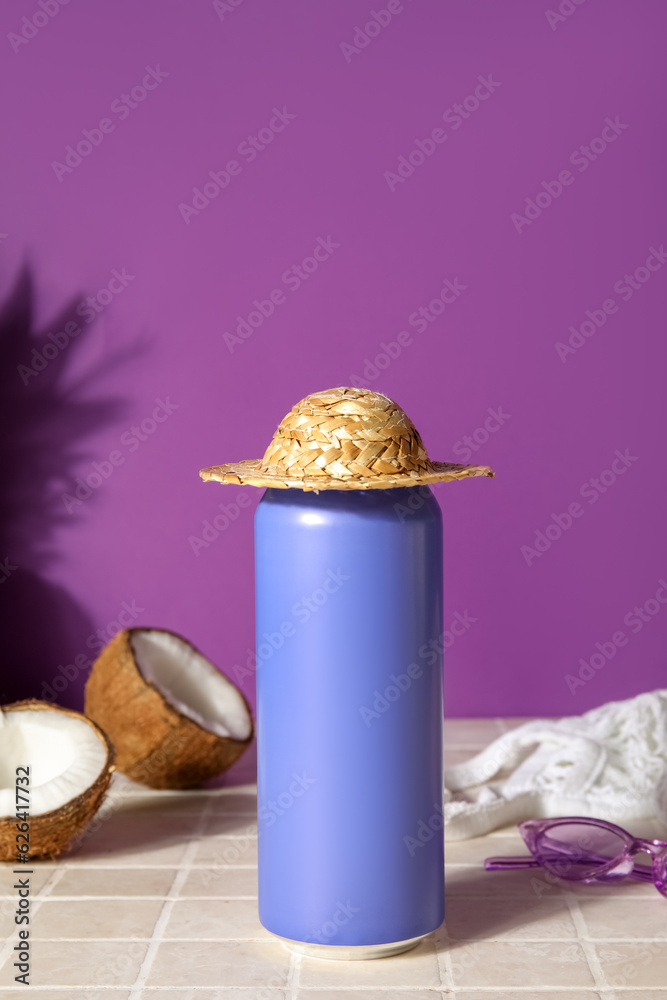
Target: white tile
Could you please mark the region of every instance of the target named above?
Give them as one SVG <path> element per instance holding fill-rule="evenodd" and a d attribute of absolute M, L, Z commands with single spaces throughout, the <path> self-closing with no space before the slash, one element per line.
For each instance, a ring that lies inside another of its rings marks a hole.
<path fill-rule="evenodd" d="M 646 941 L 595 943 L 595 949 L 607 981 L 612 988 L 664 987 L 667 982 L 667 941 Z"/>
<path fill-rule="evenodd" d="M 585 956 L 579 943 L 571 941 L 549 942 L 479 941 L 472 944 L 463 944 L 459 947 L 452 947 L 450 954 L 455 990 L 461 987 L 480 988 L 532 988 L 583 987 L 591 989 L 595 985 Z"/>
<path fill-rule="evenodd" d="M 92 839 L 75 852 L 67 857 L 68 864 L 77 865 L 92 865 L 100 867 L 107 865 L 118 867 L 123 865 L 150 866 L 177 866 L 181 861 L 188 845 L 187 839 L 166 840 L 161 843 L 146 841 L 142 843 L 140 838 L 131 837 L 126 839 L 107 836 Z"/>
<path fill-rule="evenodd" d="M 211 939 L 227 940 L 232 939 L 261 939 L 276 940 L 259 922 L 257 900 L 188 900 L 184 899 L 174 903 L 164 934 L 164 939 L 192 939 L 196 940 Z"/>
<path fill-rule="evenodd" d="M 296 995 L 298 1000 L 354 1000 L 394 1000 L 439 1000 L 440 994 L 431 990 L 411 989 L 394 989 L 390 988 L 380 990 L 366 989 L 355 995 L 354 989 L 326 990 L 299 989 Z M 452 994 L 447 994 L 447 1000 L 455 1000 Z M 486 1000 L 491 1000 L 487 996 Z"/>
<path fill-rule="evenodd" d="M 258 877 L 257 868 L 194 868 L 188 872 L 179 894 L 182 898 L 193 897 L 252 897 L 256 899 L 258 892 Z"/>
<path fill-rule="evenodd" d="M 261 992 L 255 988 L 236 988 L 210 989 L 197 987 L 193 989 L 174 990 L 168 989 L 142 989 L 141 994 L 141 1000 L 288 1000 L 288 994 L 283 990 L 264 987 Z M 76 1000 L 76 997 L 68 998 L 66 1000 Z M 345 1000 L 352 1000 L 349 994 Z M 115 1000 L 112 996 L 108 1000 Z M 0 994 L 0 1000 L 4 999 Z"/>
<path fill-rule="evenodd" d="M 145 942 L 95 941 L 57 942 L 45 941 L 39 943 L 39 960 L 33 959 L 30 980 L 31 986 L 65 987 L 70 986 L 89 986 L 98 989 L 105 986 L 131 986 L 135 980 L 148 946 Z M 8 959 L 0 970 L 0 986 L 14 985 L 13 959 Z"/>
<path fill-rule="evenodd" d="M 196 848 L 194 863 L 206 865 L 251 866 L 257 866 L 257 837 L 250 836 L 242 837 L 220 836 L 211 836 L 201 841 Z"/>
<path fill-rule="evenodd" d="M 503 898 L 517 895 L 538 900 L 544 898 L 561 898 L 564 890 L 572 883 L 566 883 L 559 879 L 552 879 L 541 869 L 487 871 L 481 866 L 454 866 L 447 867 L 445 875 L 445 897 L 458 896 L 484 896 L 490 898 Z M 489 853 L 494 854 L 491 843 Z"/>
<path fill-rule="evenodd" d="M 667 989 L 652 989 L 650 994 L 643 990 L 623 989 L 624 990 L 614 995 L 604 994 L 604 1000 L 667 1000 Z"/>
<path fill-rule="evenodd" d="M 437 997 L 466 1000 L 667 1000 L 667 925 L 664 902 L 652 887 L 629 881 L 617 885 L 585 886 L 552 879 L 541 869 L 487 873 L 482 866 L 485 856 L 527 853 L 514 824 L 487 836 L 446 844 L 446 931 L 440 931 L 441 953 L 437 955 L 433 934 L 414 951 L 390 959 L 345 963 L 292 957 L 259 923 L 257 905 L 257 849 L 255 763 L 254 752 L 205 789 L 160 793 L 115 776 L 116 800 L 94 829 L 63 862 L 35 864 L 34 890 L 57 872 L 63 873 L 33 918 L 33 938 L 41 960 L 32 964 L 36 997 L 54 1000 L 127 1000 L 145 953 L 150 936 L 190 843 L 198 836 L 187 857 L 195 865 L 184 873 L 140 1000 L 285 1000 L 433 1000 Z M 467 758 L 509 728 L 527 720 L 448 719 L 449 764 Z M 576 903 L 575 911 L 611 985 L 606 992 L 598 994 L 567 903 L 567 892 Z M 0 938 L 13 931 L 14 893 L 10 887 L 11 865 L 0 867 Z M 0 971 L 0 1000 L 17 1000 L 26 993 L 15 988 L 10 960 Z M 295 989 L 286 990 L 290 960 L 298 969 Z M 456 991 L 447 994 L 441 977 L 452 973 Z M 196 826 L 205 810 L 206 819 L 200 834 Z"/>
<path fill-rule="evenodd" d="M 40 891 L 53 874 L 60 867 L 57 863 L 36 861 L 26 867 L 31 870 L 30 879 L 30 885 L 33 895 Z M 9 863 L 1 863 L 0 868 L 0 906 L 4 899 L 14 900 L 16 896 L 16 891 L 14 887 L 17 878 L 27 877 L 15 874 L 13 870 L 16 866 Z"/>
<path fill-rule="evenodd" d="M 486 990 L 482 991 L 463 989 L 458 988 L 455 994 L 447 994 L 447 1000 L 600 1000 L 602 994 L 586 990 L 552 990 L 524 991 Z M 660 1000 L 651 993 L 650 1000 L 654 1000 Z M 617 1000 L 628 1000 L 625 994 Z M 603 1000 L 613 1000 L 605 994 Z M 648 1000 L 650 999 L 644 996 L 640 1000 Z"/>
<path fill-rule="evenodd" d="M 508 896 L 495 898 L 459 897 L 449 897 L 446 904 L 446 927 L 450 938 L 465 941 L 476 939 L 511 940 L 531 940 L 570 939 L 578 936 L 566 901 L 561 898 L 553 899 L 531 900 L 528 904 L 525 898 Z"/>
<path fill-rule="evenodd" d="M 190 839 L 197 828 L 198 816 L 188 809 L 182 813 L 172 810 L 148 809 L 143 806 L 136 809 L 119 809 L 103 817 L 97 824 L 93 821 L 92 831 L 66 856 L 69 863 L 104 863 L 111 860 L 117 863 L 176 864 L 181 860 Z"/>
<path fill-rule="evenodd" d="M 141 938 L 150 939 L 163 905 L 163 900 L 110 899 L 78 900 L 61 901 L 48 899 L 42 903 L 31 922 L 31 937 L 35 939 L 69 938 L 82 940 L 89 939 L 126 939 Z"/>
<path fill-rule="evenodd" d="M 655 890 L 653 898 L 639 898 L 625 895 L 622 890 L 619 886 L 619 896 L 613 900 L 604 896 L 595 896 L 578 897 L 580 909 L 586 925 L 589 937 L 593 939 L 601 938 L 622 940 L 645 939 L 667 939 L 667 901 Z"/>
<path fill-rule="evenodd" d="M 176 873 L 176 869 L 168 868 L 103 868 L 89 867 L 81 865 L 67 869 L 49 894 L 51 899 L 61 896 L 87 896 L 126 897 L 146 896 L 162 898 L 168 894 Z"/>
<path fill-rule="evenodd" d="M 67 990 L 40 989 L 31 993 L 24 990 L 5 989 L 0 988 L 0 1000 L 26 1000 L 27 995 L 40 1000 L 75 1000 L 77 993 Z M 104 989 L 87 989 L 80 994 L 82 1000 L 129 1000 L 130 994 L 129 990 Z"/>
<path fill-rule="evenodd" d="M 222 789 L 219 794 L 211 795 L 210 802 L 210 809 L 211 813 L 223 812 L 229 815 L 248 815 L 256 817 L 257 813 L 257 795 L 255 789 L 247 791 L 238 791 L 230 789 Z"/>
<path fill-rule="evenodd" d="M 257 821 L 255 816 L 244 814 L 227 813 L 226 811 L 220 810 L 206 817 L 204 824 L 201 838 L 202 842 L 211 837 L 217 836 L 236 837 L 257 836 Z"/>
<path fill-rule="evenodd" d="M 211 942 L 184 941 L 180 942 L 163 942 L 159 947 L 148 980 L 147 986 L 191 987 L 196 986 L 215 987 L 223 984 L 228 987 L 252 987 L 278 990 L 286 986 L 289 963 L 289 954 L 279 942 L 239 941 Z"/>

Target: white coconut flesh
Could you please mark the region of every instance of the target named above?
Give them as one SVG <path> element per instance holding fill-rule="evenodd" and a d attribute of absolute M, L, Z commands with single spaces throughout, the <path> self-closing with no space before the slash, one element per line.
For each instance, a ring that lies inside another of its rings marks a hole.
<path fill-rule="evenodd" d="M 136 663 L 145 679 L 153 684 L 173 707 L 205 729 L 218 735 L 244 741 L 251 735 L 252 724 L 246 703 L 237 688 L 208 661 L 187 643 L 171 633 L 155 630 L 133 631 L 131 642 Z"/>
<path fill-rule="evenodd" d="M 56 710 L 42 710 L 0 711 L 0 817 L 14 815 L 17 809 L 16 788 L 17 768 L 29 767 L 29 801 L 23 804 L 19 799 L 19 808 L 27 808 L 29 815 L 34 816 L 57 810 L 90 787 L 105 769 L 107 761 L 107 748 L 95 731 L 86 721 Z"/>

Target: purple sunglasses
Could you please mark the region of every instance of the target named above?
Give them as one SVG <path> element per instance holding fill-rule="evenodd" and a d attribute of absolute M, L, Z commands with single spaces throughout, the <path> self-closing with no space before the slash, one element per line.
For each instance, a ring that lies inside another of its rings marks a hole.
<path fill-rule="evenodd" d="M 484 862 L 486 870 L 518 869 L 540 867 L 563 879 L 582 882 L 615 881 L 627 876 L 646 882 L 652 882 L 662 894 L 667 896 L 667 842 L 634 838 L 625 830 L 604 820 L 582 817 L 561 817 L 554 819 L 529 820 L 519 824 L 519 832 L 534 857 L 489 857 Z M 652 868 L 634 863 L 634 855 L 642 852 L 651 856 Z"/>

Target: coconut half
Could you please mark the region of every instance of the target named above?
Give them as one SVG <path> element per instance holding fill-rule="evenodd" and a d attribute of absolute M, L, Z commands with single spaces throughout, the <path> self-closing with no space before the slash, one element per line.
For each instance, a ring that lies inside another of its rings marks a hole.
<path fill-rule="evenodd" d="M 132 779 L 155 788 L 187 788 L 196 786 L 228 769 L 244 752 L 252 740 L 254 728 L 250 706 L 241 691 L 191 644 L 176 633 L 158 628 L 132 628 L 121 632 L 107 645 L 93 665 L 85 690 L 85 712 L 102 727 L 114 744 L 117 768 Z"/>
<path fill-rule="evenodd" d="M 100 806 L 114 769 L 112 748 L 106 736 L 96 724 L 78 713 L 42 701 L 28 700 L 0 707 L 0 861 L 17 861 L 18 814 L 27 811 L 29 826 L 29 860 L 41 857 L 54 857 L 61 853 L 87 825 Z M 28 801 L 17 795 L 17 789 L 27 788 Z M 25 771 L 16 769 L 29 768 L 29 785 L 24 784 Z"/>

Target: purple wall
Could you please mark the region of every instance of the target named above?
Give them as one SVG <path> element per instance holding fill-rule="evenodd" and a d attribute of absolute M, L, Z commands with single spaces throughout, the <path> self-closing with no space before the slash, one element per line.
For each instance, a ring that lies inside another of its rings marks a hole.
<path fill-rule="evenodd" d="M 281 416 L 309 391 L 360 381 L 396 399 L 414 420 L 433 458 L 490 463 L 498 477 L 438 487 L 445 518 L 446 622 L 467 614 L 468 626 L 446 652 L 447 715 L 568 714 L 665 684 L 667 573 L 664 521 L 664 314 L 667 284 L 664 44 L 667 8 L 660 0 L 572 0 L 499 2 L 244 0 L 210 2 L 8 0 L 2 5 L 4 121 L 0 262 L 3 426 L 8 428 L 1 461 L 3 648 L 8 654 L 0 684 L 3 699 L 54 692 L 61 703 L 79 706 L 89 654 L 122 623 L 160 625 L 182 632 L 233 676 L 253 643 L 252 513 L 262 491 L 201 483 L 200 466 L 261 456 Z M 256 329 L 240 325 L 258 304 L 270 313 Z M 224 505 L 219 533 L 196 543 Z M 89 497 L 75 482 L 93 475 Z"/>

